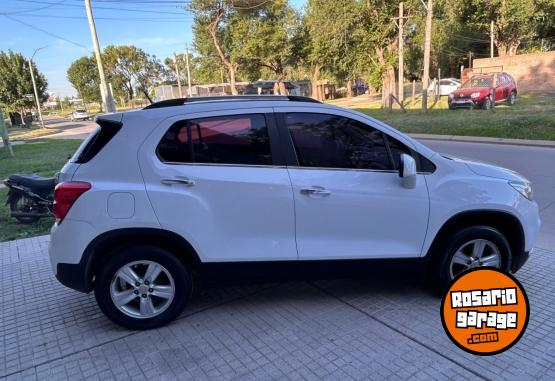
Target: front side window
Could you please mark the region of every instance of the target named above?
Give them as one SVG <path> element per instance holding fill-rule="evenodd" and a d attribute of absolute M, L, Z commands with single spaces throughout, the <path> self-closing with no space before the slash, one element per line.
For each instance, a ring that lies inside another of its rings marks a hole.
<path fill-rule="evenodd" d="M 203 118 L 180 121 L 171 126 L 158 145 L 157 152 L 160 159 L 165 162 L 186 163 L 202 163 L 252 165 L 272 165 L 272 159 L 268 131 L 264 115 L 260 114 L 238 115 Z"/>
<path fill-rule="evenodd" d="M 392 170 L 393 166 L 386 148 L 383 132 L 355 120 L 335 115 L 312 113 L 290 113 L 286 116 L 288 129 L 293 142 L 297 157 L 300 166 L 307 167 L 357 169 L 386 170 Z"/>

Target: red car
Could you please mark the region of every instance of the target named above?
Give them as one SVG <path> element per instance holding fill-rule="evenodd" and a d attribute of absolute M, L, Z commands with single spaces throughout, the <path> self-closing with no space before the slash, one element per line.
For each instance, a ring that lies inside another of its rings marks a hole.
<path fill-rule="evenodd" d="M 509 105 L 514 105 L 516 100 L 517 92 L 516 83 L 510 74 L 503 72 L 495 73 L 475 75 L 465 82 L 461 87 L 450 94 L 448 100 L 449 108 L 453 110 L 457 108 L 471 108 L 480 107 L 483 109 L 491 109 L 496 103 L 505 102 Z"/>

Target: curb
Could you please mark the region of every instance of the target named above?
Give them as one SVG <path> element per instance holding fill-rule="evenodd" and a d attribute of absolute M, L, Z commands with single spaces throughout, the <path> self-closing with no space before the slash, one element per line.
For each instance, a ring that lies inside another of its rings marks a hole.
<path fill-rule="evenodd" d="M 423 134 L 409 134 L 408 135 L 418 140 L 450 141 L 456 142 L 473 143 L 499 144 L 506 145 L 513 145 L 537 147 L 550 148 L 555 148 L 555 141 L 545 140 L 535 140 L 517 139 L 503 138 L 481 137 L 467 136 L 445 135 Z"/>

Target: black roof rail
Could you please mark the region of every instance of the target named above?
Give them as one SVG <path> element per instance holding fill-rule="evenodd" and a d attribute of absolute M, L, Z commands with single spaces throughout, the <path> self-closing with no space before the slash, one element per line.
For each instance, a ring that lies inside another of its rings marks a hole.
<path fill-rule="evenodd" d="M 270 95 L 231 95 L 229 96 L 205 96 L 171 99 L 155 102 L 143 108 L 143 110 L 150 109 L 180 106 L 189 103 L 218 101 L 218 102 L 231 100 L 258 101 L 289 101 L 296 102 L 321 103 L 321 102 L 312 98 L 303 96 L 292 96 Z"/>

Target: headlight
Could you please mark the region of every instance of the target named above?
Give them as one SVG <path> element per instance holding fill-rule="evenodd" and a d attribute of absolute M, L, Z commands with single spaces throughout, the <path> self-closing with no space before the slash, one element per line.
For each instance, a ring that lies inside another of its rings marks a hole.
<path fill-rule="evenodd" d="M 447 96 L 451 99 L 454 97 L 454 93 L 451 93 Z"/>
<path fill-rule="evenodd" d="M 481 93 L 479 92 L 475 92 L 471 94 L 471 98 L 476 98 L 480 97 Z"/>
<path fill-rule="evenodd" d="M 509 185 L 510 185 L 523 196 L 529 200 L 531 201 L 533 197 L 533 192 L 531 184 L 532 183 L 520 181 L 509 181 Z"/>

